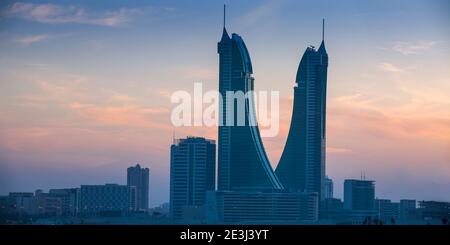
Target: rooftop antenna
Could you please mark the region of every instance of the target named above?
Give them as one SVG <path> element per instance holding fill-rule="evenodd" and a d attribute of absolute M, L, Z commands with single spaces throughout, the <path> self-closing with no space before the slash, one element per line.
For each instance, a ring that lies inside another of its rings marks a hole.
<path fill-rule="evenodd" d="M 324 41 L 324 32 L 325 24 L 325 20 L 323 17 L 322 30 L 322 41 Z"/>
<path fill-rule="evenodd" d="M 225 29 L 226 21 L 226 4 L 224 4 L 223 13 L 223 26 Z"/>

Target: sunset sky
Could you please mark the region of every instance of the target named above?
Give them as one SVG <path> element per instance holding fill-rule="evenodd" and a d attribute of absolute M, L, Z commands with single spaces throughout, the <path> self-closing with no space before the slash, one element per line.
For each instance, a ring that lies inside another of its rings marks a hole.
<path fill-rule="evenodd" d="M 193 91 L 194 82 L 202 82 L 205 90 L 218 89 L 218 63 L 217 44 L 222 32 L 222 1 L 58 1 L 0 1 L 0 196 L 12 191 L 33 191 L 37 189 L 76 187 L 82 184 L 126 183 L 126 168 L 137 163 L 150 168 L 150 207 L 169 200 L 169 149 L 174 131 L 177 138 L 192 135 L 217 139 L 217 128 L 174 128 L 169 120 L 173 104 L 169 103 L 171 94 L 177 90 Z M 243 36 L 252 59 L 256 90 L 280 90 L 280 132 L 277 137 L 262 139 L 275 169 L 285 143 L 291 115 L 293 89 L 298 63 L 307 45 L 320 45 L 322 17 L 326 19 L 325 40 L 329 56 L 327 113 L 327 155 L 326 172 L 335 182 L 335 196 L 342 197 L 343 179 L 359 178 L 364 171 L 367 179 L 376 180 L 376 197 L 389 199 L 450 200 L 450 0 L 369 1 L 313 1 L 282 0 L 278 1 L 227 1 L 227 31 Z"/>

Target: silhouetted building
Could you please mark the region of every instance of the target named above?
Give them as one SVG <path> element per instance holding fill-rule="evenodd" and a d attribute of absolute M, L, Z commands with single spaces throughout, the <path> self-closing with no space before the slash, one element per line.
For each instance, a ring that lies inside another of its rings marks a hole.
<path fill-rule="evenodd" d="M 38 214 L 38 206 L 36 198 L 31 192 L 11 192 L 5 199 L 3 205 L 4 211 L 8 213 L 16 213 L 21 214 L 34 215 Z"/>
<path fill-rule="evenodd" d="M 277 175 L 285 188 L 291 191 L 298 191 L 315 192 L 319 193 L 320 200 L 325 197 L 324 191 L 326 145 L 326 101 L 327 79 L 328 56 L 325 47 L 324 39 L 322 36 L 322 43 L 317 51 L 313 46 L 308 47 L 304 53 L 299 65 L 296 78 L 294 90 L 294 98 L 291 124 L 285 147 L 276 170 Z"/>
<path fill-rule="evenodd" d="M 318 220 L 318 200 L 317 193 L 281 192 L 231 191 L 218 191 L 209 196 L 209 208 L 218 208 L 208 214 L 208 221 L 214 224 L 216 220 L 221 223 L 246 224 L 250 223 L 279 224 L 310 222 L 314 222 Z"/>
<path fill-rule="evenodd" d="M 262 142 L 256 118 L 254 101 L 252 96 L 243 96 L 251 94 L 254 90 L 254 81 L 251 61 L 248 50 L 242 38 L 236 34 L 229 36 L 224 24 L 222 38 L 218 44 L 219 62 L 219 90 L 223 99 L 220 105 L 219 121 L 218 178 L 218 191 L 208 193 L 208 211 L 215 209 L 218 216 L 216 222 L 237 223 L 262 222 L 266 221 L 272 223 L 314 221 L 318 219 L 318 200 L 323 187 L 323 180 L 322 173 L 316 176 L 315 170 L 321 171 L 325 168 L 315 166 L 325 164 L 321 156 L 314 165 L 312 155 L 308 155 L 308 188 L 288 188 L 291 192 L 283 191 L 284 187 L 273 170 L 266 153 Z M 311 70 L 314 65 L 324 66 L 326 61 L 324 43 L 319 50 L 321 62 L 312 57 L 310 62 Z M 208 212 L 208 221 L 213 220 L 214 212 Z M 288 166 L 284 173 L 295 170 Z M 309 83 L 323 83 L 323 79 L 319 81 L 309 81 Z M 297 171 L 293 178 L 302 178 Z M 297 151 L 299 151 L 300 146 L 292 145 Z M 291 161 L 299 162 L 303 160 L 298 158 Z M 309 101 L 309 107 L 313 107 L 313 102 Z M 316 143 L 308 140 L 311 145 Z M 319 144 L 326 144 L 322 140 Z M 327 75 L 321 72 L 320 76 Z M 314 150 L 309 148 L 308 152 Z M 312 86 L 322 86 L 318 84 Z"/>
<path fill-rule="evenodd" d="M 80 212 L 84 215 L 122 215 L 136 209 L 136 188 L 133 186 L 130 187 L 125 185 L 111 184 L 107 184 L 103 185 L 81 185 L 80 192 Z"/>
<path fill-rule="evenodd" d="M 344 204 L 345 214 L 343 219 L 354 224 L 362 224 L 366 218 L 370 218 L 375 219 L 377 216 L 377 212 L 374 205 L 375 203 L 375 188 L 374 181 L 362 180 L 349 179 L 344 181 Z"/>
<path fill-rule="evenodd" d="M 156 207 L 155 207 L 149 209 L 149 214 L 150 214 L 155 218 L 164 218 L 169 217 L 170 208 L 170 204 L 167 202 L 168 203 L 164 203 Z"/>
<path fill-rule="evenodd" d="M 138 164 L 134 167 L 129 167 L 127 170 L 127 185 L 131 187 L 132 186 L 136 187 L 136 210 L 141 211 L 148 211 L 149 193 L 149 168 L 143 168 Z"/>
<path fill-rule="evenodd" d="M 79 207 L 80 189 L 78 188 L 66 188 L 62 189 L 50 189 L 48 195 L 48 196 L 56 198 L 60 198 L 61 210 L 61 215 L 66 216 L 76 216 L 79 212 Z"/>
<path fill-rule="evenodd" d="M 7 214 L 13 213 L 12 212 L 12 210 L 13 204 L 11 200 L 8 196 L 0 196 L 0 225 L 3 221 L 4 224 Z"/>
<path fill-rule="evenodd" d="M 238 35 L 233 33 L 230 38 L 224 24 L 222 38 L 218 44 L 219 62 L 219 91 L 223 99 L 219 107 L 218 158 L 218 190 L 279 189 L 283 188 L 277 177 L 274 173 L 267 156 L 261 139 L 259 129 L 257 125 L 253 97 L 242 99 L 235 99 L 234 95 L 245 94 L 254 90 L 254 81 L 251 60 L 246 46 L 242 38 Z M 242 126 L 238 126 L 240 121 Z"/>
<path fill-rule="evenodd" d="M 177 140 L 171 145 L 170 186 L 170 209 L 171 217 L 176 220 L 198 219 L 198 213 L 203 213 L 206 195 L 206 191 L 215 190 L 215 172 L 216 146 L 214 141 L 198 137 L 187 137 L 189 138 Z"/>
<path fill-rule="evenodd" d="M 446 220 L 450 220 L 450 204 L 449 202 L 427 201 L 419 201 L 417 210 L 420 218 L 427 221 L 435 220 L 439 220 L 440 221 L 445 218 Z"/>
<path fill-rule="evenodd" d="M 412 200 L 402 199 L 401 201 L 400 199 L 399 210 L 399 219 L 402 220 L 412 220 L 417 219 L 416 202 L 416 200 Z"/>
<path fill-rule="evenodd" d="M 391 200 L 385 199 L 376 199 L 375 202 L 375 208 L 378 214 L 378 219 L 382 221 L 383 223 L 388 224 L 394 222 L 394 225 L 399 219 L 399 214 L 400 204 L 396 202 L 391 202 Z"/>
<path fill-rule="evenodd" d="M 335 198 L 327 198 L 325 199 L 324 199 L 320 202 L 319 217 L 322 220 L 329 220 L 338 221 L 343 219 L 344 217 L 344 212 L 343 203 L 341 199 Z"/>
<path fill-rule="evenodd" d="M 324 198 L 327 199 L 333 198 L 333 183 L 332 179 L 327 176 L 324 181 Z"/>
<path fill-rule="evenodd" d="M 362 180 L 348 179 L 344 181 L 344 208 L 348 210 L 374 210 L 375 192 L 375 188 L 374 181 Z"/>
<path fill-rule="evenodd" d="M 63 200 L 60 196 L 52 195 L 49 193 L 45 193 L 41 190 L 36 190 L 35 192 L 35 196 L 37 201 L 38 209 L 38 213 L 42 215 L 51 216 L 59 216 L 63 215 Z"/>

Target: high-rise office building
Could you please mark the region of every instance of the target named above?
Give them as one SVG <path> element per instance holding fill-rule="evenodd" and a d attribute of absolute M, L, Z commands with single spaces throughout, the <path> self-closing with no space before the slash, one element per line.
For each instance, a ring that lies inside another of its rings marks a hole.
<path fill-rule="evenodd" d="M 274 173 L 267 156 L 260 136 L 259 129 L 256 123 L 254 111 L 254 102 L 252 97 L 247 97 L 243 100 L 236 99 L 234 95 L 245 94 L 254 90 L 254 81 L 251 60 L 246 46 L 242 38 L 238 35 L 233 33 L 230 38 L 225 27 L 225 12 L 224 15 L 224 26 L 221 40 L 218 44 L 219 62 L 219 91 L 223 99 L 219 107 L 220 113 L 219 112 L 218 158 L 218 190 L 280 189 L 284 188 Z M 243 123 L 239 124 L 240 119 Z"/>
<path fill-rule="evenodd" d="M 127 170 L 127 185 L 131 187 L 133 185 L 136 189 L 136 209 L 139 211 L 148 211 L 149 193 L 149 168 L 143 168 L 138 164 L 134 167 L 129 167 Z"/>
<path fill-rule="evenodd" d="M 344 181 L 344 208 L 348 210 L 374 210 L 375 192 L 375 186 L 374 181 L 364 180 L 348 179 Z"/>
<path fill-rule="evenodd" d="M 327 176 L 326 177 L 324 181 L 324 199 L 333 198 L 333 183 L 332 179 Z"/>
<path fill-rule="evenodd" d="M 294 97 L 292 117 L 289 132 L 284 150 L 276 170 L 276 173 L 284 187 L 291 191 L 298 191 L 317 192 L 322 200 L 325 196 L 323 192 L 324 186 L 325 171 L 326 123 L 326 101 L 328 56 L 325 48 L 324 37 L 322 32 L 322 42 L 320 46 L 317 50 L 312 46 L 308 47 L 301 58 L 297 73 L 294 90 Z"/>
<path fill-rule="evenodd" d="M 182 220 L 196 212 L 202 213 L 201 210 L 205 204 L 206 192 L 215 190 L 215 172 L 216 146 L 214 141 L 198 137 L 187 137 L 189 138 L 177 140 L 171 145 L 170 174 L 170 209 L 171 217 L 176 220 Z"/>

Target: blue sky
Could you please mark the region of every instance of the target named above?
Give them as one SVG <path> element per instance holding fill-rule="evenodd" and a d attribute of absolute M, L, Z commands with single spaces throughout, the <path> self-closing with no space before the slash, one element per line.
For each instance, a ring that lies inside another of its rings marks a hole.
<path fill-rule="evenodd" d="M 216 89 L 218 73 L 217 42 L 222 32 L 222 1 L 1 1 L 0 9 L 0 193 L 72 186 L 110 182 L 125 183 L 125 168 L 138 162 L 151 168 L 151 206 L 168 200 L 168 152 L 173 129 L 170 125 L 170 94 L 179 89 L 192 91 L 194 82 L 203 82 L 206 89 Z M 306 46 L 321 44 L 321 19 L 326 18 L 325 39 L 330 58 L 328 94 L 328 132 L 327 174 L 335 180 L 336 196 L 342 196 L 342 182 L 344 178 L 358 178 L 363 170 L 367 177 L 377 180 L 377 196 L 387 198 L 448 199 L 450 187 L 450 104 L 449 57 L 450 18 L 448 1 L 227 1 L 227 30 L 242 35 L 247 45 L 252 59 L 257 90 L 279 90 L 282 98 L 280 136 L 263 139 L 273 166 L 277 164 L 287 133 L 292 105 L 292 88 L 299 60 Z M 178 136 L 196 135 L 216 138 L 216 129 L 176 128 Z"/>

